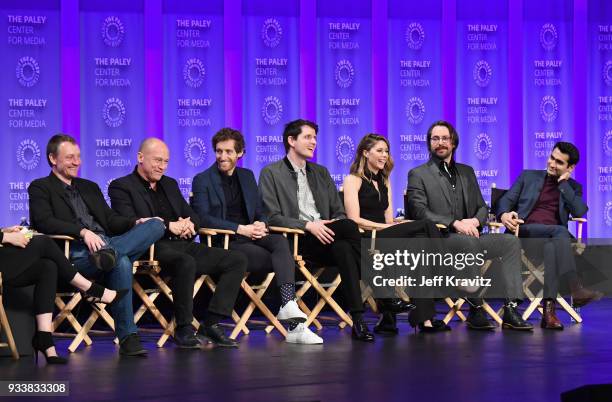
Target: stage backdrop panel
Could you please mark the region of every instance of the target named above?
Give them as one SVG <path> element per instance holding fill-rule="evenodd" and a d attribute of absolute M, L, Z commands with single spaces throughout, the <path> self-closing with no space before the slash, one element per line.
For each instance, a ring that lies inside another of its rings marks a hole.
<path fill-rule="evenodd" d="M 299 117 L 299 98 L 300 94 L 299 79 L 299 0 L 280 0 L 274 1 L 254 0 L 243 3 L 243 41 L 244 45 L 243 58 L 243 132 L 247 141 L 247 151 L 243 159 L 243 166 L 253 169 L 256 178 L 263 167 L 284 157 L 285 153 L 282 137 L 284 124 Z"/>
<path fill-rule="evenodd" d="M 218 0 L 187 4 L 169 0 L 165 0 L 163 4 L 164 44 L 164 130 L 163 137 L 170 149 L 170 160 L 168 175 L 178 180 L 183 195 L 188 199 L 193 176 L 207 168 L 216 159 L 211 144 L 211 139 L 215 132 L 223 126 L 224 118 L 223 15 L 223 0 Z"/>
<path fill-rule="evenodd" d="M 317 3 L 317 30 L 318 60 L 317 83 L 317 116 L 320 130 L 318 136 L 317 161 L 326 166 L 338 186 L 342 184 L 343 177 L 348 174 L 359 140 L 366 134 L 372 131 L 371 48 L 371 2 L 367 0 L 340 0 Z"/>
<path fill-rule="evenodd" d="M 102 2 L 95 0 L 82 0 L 80 3 L 81 61 L 81 150 L 83 165 L 81 172 L 82 177 L 98 182 L 106 197 L 110 181 L 131 172 L 136 164 L 136 154 L 140 141 L 148 136 L 145 130 L 144 71 L 144 34 L 143 1 L 106 0 Z"/>
<path fill-rule="evenodd" d="M 507 0 L 493 2 L 486 0 L 457 0 L 457 84 L 456 97 L 457 126 L 460 142 L 457 152 L 457 161 L 473 166 L 484 199 L 489 203 L 492 183 L 507 189 L 509 182 L 509 160 L 511 156 L 508 146 L 508 6 Z M 517 153 L 513 157 L 521 157 Z"/>
<path fill-rule="evenodd" d="M 4 72 L 0 80 L 0 99 L 5 105 L 3 113 L 5 117 L 0 131 L 2 140 L 2 154 L 0 165 L 3 181 L 0 187 L 0 227 L 20 223 L 21 219 L 29 216 L 27 187 L 33 179 L 47 175 L 50 169 L 46 157 L 46 144 L 50 135 L 61 130 L 60 45 L 60 0 L 35 0 L 26 2 L 8 0 L 1 3 L 0 16 L 2 23 L 2 33 L 0 41 L 0 70 Z"/>
<path fill-rule="evenodd" d="M 429 157 L 426 135 L 429 124 L 442 118 L 442 102 L 441 75 L 442 59 L 441 54 L 442 0 L 414 3 L 407 7 L 403 0 L 388 0 L 388 136 L 391 147 L 391 154 L 395 162 L 395 168 L 391 176 L 393 192 L 393 204 L 395 209 L 403 208 L 403 193 L 407 185 L 407 175 L 409 170 L 427 161 Z"/>
<path fill-rule="evenodd" d="M 542 0 L 531 2 L 524 2 L 523 7 L 524 20 L 523 29 L 523 164 L 525 169 L 544 169 L 553 146 L 558 141 L 573 141 L 573 103 L 572 88 L 573 0 Z"/>
<path fill-rule="evenodd" d="M 587 121 L 587 150 L 581 150 L 581 163 L 585 163 L 584 158 L 588 152 L 587 167 L 588 175 L 591 179 L 588 186 L 588 202 L 589 206 L 588 221 L 588 233 L 590 238 L 599 238 L 608 237 L 612 230 L 612 3 L 605 0 L 590 0 L 588 4 L 588 47 L 589 51 L 587 101 L 587 112 L 589 117 Z"/>

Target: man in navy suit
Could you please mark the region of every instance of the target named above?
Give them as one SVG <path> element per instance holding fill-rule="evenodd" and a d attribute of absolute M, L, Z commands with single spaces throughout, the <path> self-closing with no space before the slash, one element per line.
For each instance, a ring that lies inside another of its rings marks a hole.
<path fill-rule="evenodd" d="M 272 267 L 281 293 L 281 308 L 278 314 L 278 319 L 289 323 L 288 343 L 317 344 L 324 341 L 304 326 L 307 316 L 297 307 L 295 289 L 295 264 L 286 239 L 281 235 L 268 233 L 267 222 L 254 174 L 251 170 L 235 166 L 246 150 L 243 136 L 239 131 L 229 128 L 223 128 L 213 136 L 212 144 L 217 160 L 211 167 L 195 176 L 192 187 L 193 195 L 192 205 L 204 227 L 232 230 L 237 234 L 231 238 L 229 247 L 233 250 L 239 250 L 247 256 L 249 262 L 247 270 L 251 272 L 266 270 Z"/>
<path fill-rule="evenodd" d="M 546 241 L 543 249 L 545 270 L 547 275 L 544 285 L 544 312 L 541 324 L 542 328 L 562 330 L 563 326 L 555 315 L 555 299 L 558 293 L 559 278 L 567 279 L 574 299 L 574 306 L 583 306 L 591 301 L 602 297 L 602 293 L 592 291 L 581 286 L 576 271 L 576 266 L 571 246 L 572 237 L 567 227 L 570 213 L 573 217 L 580 217 L 587 213 L 588 208 L 582 197 L 582 186 L 570 176 L 579 160 L 579 151 L 573 144 L 566 142 L 558 142 L 554 147 L 548 160 L 546 170 L 525 170 L 512 186 L 498 202 L 497 216 L 509 231 L 515 231 L 519 220 L 526 222 L 520 225 L 519 236 L 528 238 L 551 239 Z"/>

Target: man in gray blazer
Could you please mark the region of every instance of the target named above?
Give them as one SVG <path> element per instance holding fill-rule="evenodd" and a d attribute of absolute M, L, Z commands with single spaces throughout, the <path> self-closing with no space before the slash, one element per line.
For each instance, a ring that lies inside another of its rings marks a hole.
<path fill-rule="evenodd" d="M 547 239 L 543 244 L 533 239 L 527 249 L 538 249 L 537 254 L 542 255 L 545 266 L 544 299 L 544 311 L 541 323 L 541 328 L 563 330 L 563 325 L 555 315 L 555 300 L 559 291 L 559 279 L 568 280 L 574 306 L 581 307 L 593 300 L 600 299 L 604 294 L 583 287 L 578 278 L 571 243 L 572 236 L 567 227 L 570 214 L 575 217 L 580 217 L 587 213 L 588 208 L 582 197 L 582 186 L 570 176 L 579 160 L 579 150 L 570 142 L 559 142 L 554 146 L 547 163 L 546 170 L 525 170 L 511 187 L 498 202 L 496 214 L 507 229 L 514 232 L 520 219 L 524 221 L 519 230 L 519 236 L 523 238 Z"/>
<path fill-rule="evenodd" d="M 516 308 L 522 297 L 521 265 L 520 260 L 520 241 L 511 234 L 480 234 L 488 215 L 488 208 L 482 196 L 473 168 L 454 161 L 454 155 L 459 143 L 459 136 L 453 126 L 444 120 L 433 123 L 427 133 L 427 141 L 431 155 L 428 162 L 411 170 L 408 175 L 408 199 L 407 214 L 409 219 L 428 219 L 448 227 L 450 233 L 447 243 L 452 252 L 460 252 L 471 251 L 475 253 L 486 252 L 487 258 L 501 258 L 506 300 L 503 315 L 503 328 L 522 330 L 530 330 L 534 327 L 522 319 Z M 470 308 L 467 324 L 470 329 L 489 330 L 495 326 L 488 320 L 482 308 L 483 300 L 479 298 L 466 298 Z"/>
<path fill-rule="evenodd" d="M 342 280 L 343 295 L 353 320 L 352 337 L 357 340 L 370 342 L 374 341 L 374 336 L 369 330 L 363 318 L 363 306 L 360 289 L 361 236 L 355 222 L 347 218 L 336 187 L 327 169 L 320 165 L 309 162 L 316 148 L 318 127 L 315 123 L 305 120 L 297 120 L 286 124 L 283 137 L 287 157 L 266 167 L 261 171 L 259 184 L 265 206 L 269 213 L 268 225 L 300 229 L 307 232 L 301 243 L 301 252 L 305 259 L 337 266 Z"/>

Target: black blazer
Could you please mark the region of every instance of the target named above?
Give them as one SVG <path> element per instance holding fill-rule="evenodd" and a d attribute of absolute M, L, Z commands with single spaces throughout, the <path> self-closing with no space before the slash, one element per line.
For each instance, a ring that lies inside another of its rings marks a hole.
<path fill-rule="evenodd" d="M 80 237 L 80 232 L 83 228 L 82 224 L 78 221 L 73 207 L 65 192 L 64 183 L 52 172 L 46 177 L 37 179 L 32 182 L 28 188 L 30 213 L 30 222 L 33 228 L 40 232 L 47 234 L 61 234 Z M 101 225 L 107 235 L 112 236 L 121 234 L 126 232 L 134 226 L 136 220 L 124 217 L 115 212 L 108 206 L 98 185 L 94 182 L 80 178 L 73 178 L 72 184 L 79 192 L 94 219 Z"/>
<path fill-rule="evenodd" d="M 131 219 L 135 219 L 147 217 L 155 217 L 153 203 L 136 170 L 134 172 L 126 176 L 114 180 L 110 183 L 109 190 L 109 194 L 112 208 L 118 213 Z M 176 180 L 167 176 L 163 176 L 157 184 L 163 189 L 176 215 L 183 218 L 190 217 L 197 231 L 200 226 L 200 221 L 198 216 L 187 203 L 183 197 Z"/>
<path fill-rule="evenodd" d="M 198 213 L 202 223 L 206 227 L 231 230 L 236 231 L 239 224 L 227 220 L 226 216 L 227 212 L 227 207 L 225 196 L 219 171 L 215 162 L 211 167 L 195 176 L 192 184 L 193 198 L 191 203 L 194 210 Z M 253 172 L 248 169 L 237 167 L 233 173 L 238 177 L 250 223 L 256 221 L 267 222 L 267 217 L 264 213 L 263 208 L 262 201 Z"/>

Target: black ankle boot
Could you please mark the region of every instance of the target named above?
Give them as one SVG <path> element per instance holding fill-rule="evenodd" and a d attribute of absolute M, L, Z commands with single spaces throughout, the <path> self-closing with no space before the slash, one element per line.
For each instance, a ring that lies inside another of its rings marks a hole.
<path fill-rule="evenodd" d="M 379 321 L 374 328 L 374 332 L 378 334 L 389 335 L 394 335 L 398 334 L 398 329 L 396 323 L 396 314 L 388 311 L 383 312 Z"/>
<path fill-rule="evenodd" d="M 45 357 L 47 364 L 65 364 L 69 361 L 67 359 L 59 356 L 47 356 L 46 351 L 49 348 L 55 346 L 53 340 L 52 336 L 50 332 L 37 331 L 32 339 L 32 346 L 34 350 L 35 355 L 36 363 L 38 362 L 38 352 L 41 352 Z"/>

